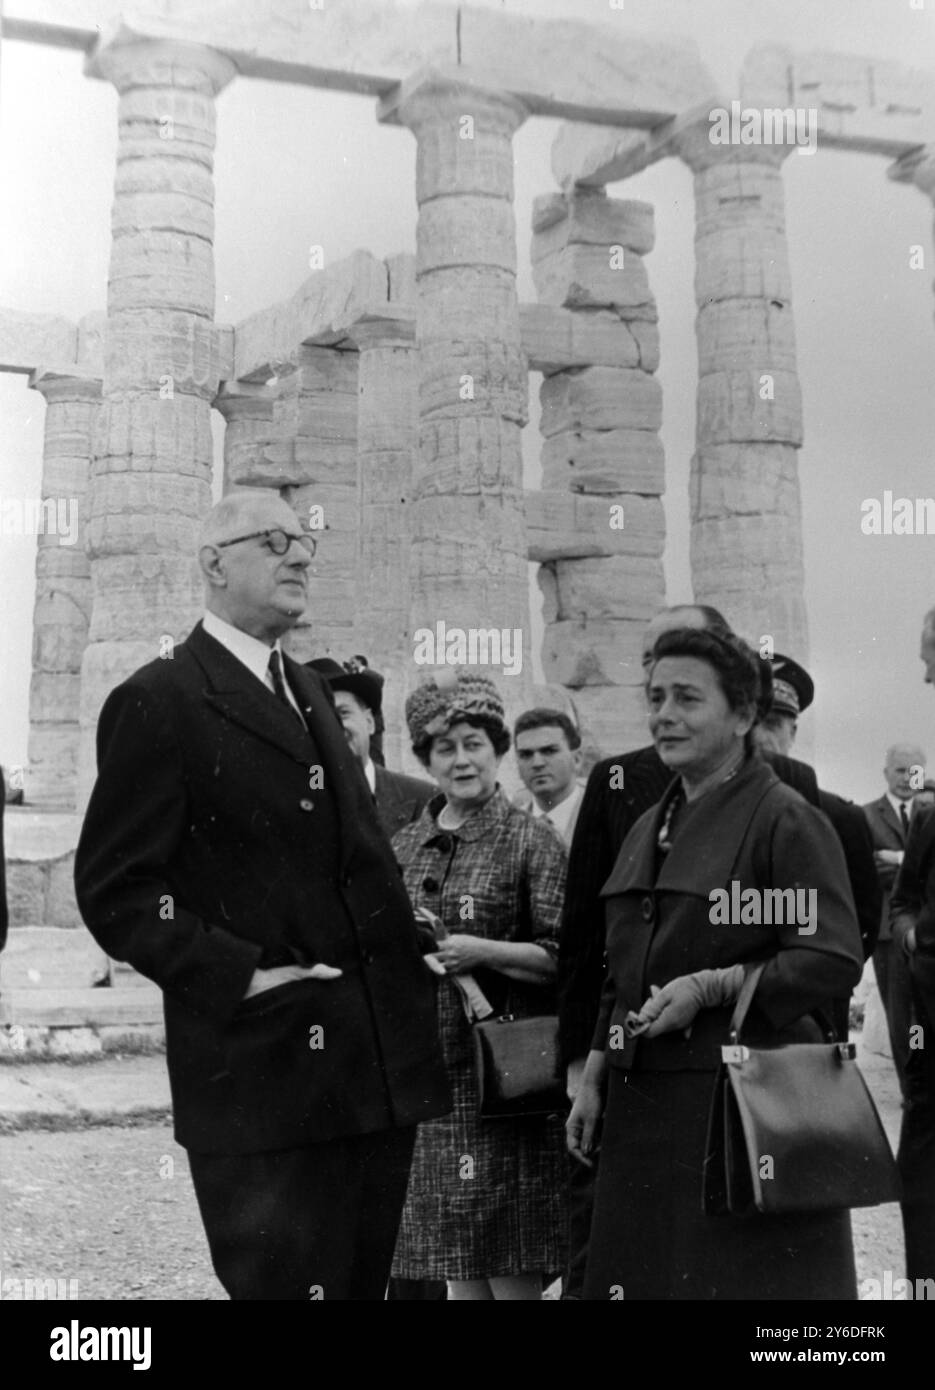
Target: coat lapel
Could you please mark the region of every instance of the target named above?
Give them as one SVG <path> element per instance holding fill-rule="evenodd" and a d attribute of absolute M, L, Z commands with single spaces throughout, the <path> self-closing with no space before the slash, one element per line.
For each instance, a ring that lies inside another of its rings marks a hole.
<path fill-rule="evenodd" d="M 775 773 L 758 758 L 752 758 L 736 777 L 706 795 L 704 814 L 691 815 L 679 832 L 676 851 L 666 856 L 656 876 L 656 844 L 668 797 L 664 798 L 637 825 L 626 839 L 610 876 L 601 892 L 603 898 L 625 893 L 661 891 L 707 897 L 711 889 L 726 883 L 736 862 L 756 808 L 767 793 L 780 783 Z M 710 840 L 711 820 L 716 818 L 719 832 L 715 843 Z"/>
<path fill-rule="evenodd" d="M 886 824 L 898 838 L 900 845 L 904 843 L 905 838 L 900 820 L 885 794 L 877 804 L 880 816 Z"/>
<path fill-rule="evenodd" d="M 204 672 L 208 682 L 204 692 L 205 698 L 223 717 L 236 723 L 252 734 L 301 762 L 308 761 L 308 743 L 299 722 L 255 676 L 218 641 L 206 633 L 200 622 L 186 641 L 186 647 Z"/>
<path fill-rule="evenodd" d="M 323 678 L 285 655 L 284 671 L 307 720 L 321 759 L 325 783 L 334 796 L 339 815 L 342 870 L 347 865 L 355 837 L 354 830 L 360 819 L 360 794 L 371 804 L 371 796 L 360 764 L 351 751 L 333 706 L 326 693 Z"/>

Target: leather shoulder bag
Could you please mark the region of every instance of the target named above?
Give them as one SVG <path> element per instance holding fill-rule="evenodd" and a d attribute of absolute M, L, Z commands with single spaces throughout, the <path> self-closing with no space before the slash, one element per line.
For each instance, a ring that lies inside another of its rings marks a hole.
<path fill-rule="evenodd" d="M 711 1105 L 703 1179 L 703 1209 L 708 1215 L 758 1212 L 778 1215 L 877 1205 L 900 1199 L 900 1181 L 894 1157 L 872 1098 L 856 1062 L 854 1044 L 833 1041 L 759 1048 L 744 1045 L 740 1033 L 765 964 L 760 962 L 746 975 L 731 1022 L 730 1043 L 722 1047 L 722 1060 Z"/>

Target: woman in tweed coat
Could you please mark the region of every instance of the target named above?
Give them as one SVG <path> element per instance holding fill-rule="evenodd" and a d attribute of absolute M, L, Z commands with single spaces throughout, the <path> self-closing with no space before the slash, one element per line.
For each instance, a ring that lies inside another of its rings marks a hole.
<path fill-rule="evenodd" d="M 406 713 L 415 753 L 438 782 L 439 791 L 417 821 L 399 831 L 392 840 L 414 908 L 427 907 L 444 922 L 450 934 L 439 945 L 436 961 L 447 977 L 471 973 L 495 1010 L 531 1013 L 550 1012 L 565 871 L 565 849 L 557 835 L 510 804 L 495 779 L 510 740 L 496 687 L 484 677 L 455 675 L 442 690 L 433 682 L 419 688 L 407 702 Z M 471 1028 L 451 978 L 439 981 L 439 1030 L 456 1104 L 449 1116 L 420 1126 L 392 1273 L 399 1279 L 448 1279 L 450 1295 L 455 1300 L 540 1299 L 543 1279 L 563 1267 L 563 1138 L 558 1117 L 480 1120 Z"/>

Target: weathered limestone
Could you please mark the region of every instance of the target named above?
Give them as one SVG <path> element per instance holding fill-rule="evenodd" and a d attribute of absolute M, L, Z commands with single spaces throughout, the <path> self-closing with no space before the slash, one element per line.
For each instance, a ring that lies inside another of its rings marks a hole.
<path fill-rule="evenodd" d="M 887 173 L 888 178 L 896 182 L 909 183 L 913 184 L 935 205 L 935 144 L 929 143 L 900 159 L 888 168 Z"/>
<path fill-rule="evenodd" d="M 235 74 L 233 63 L 209 49 L 178 43 L 135 42 L 124 32 L 96 50 L 87 67 L 90 74 L 111 80 L 120 92 L 117 170 L 113 209 L 103 401 L 91 470 L 88 543 L 94 599 L 88 645 L 82 666 L 81 721 L 84 733 L 79 776 L 79 804 L 93 777 L 93 730 L 107 692 L 134 668 L 160 654 L 160 638 L 182 639 L 198 615 L 203 600 L 194 557 L 198 522 L 210 506 L 212 457 L 210 409 L 219 384 L 217 337 L 214 329 L 213 202 L 214 97 Z"/>
<path fill-rule="evenodd" d="M 252 469 L 251 485 L 277 486 L 304 525 L 316 529 L 318 552 L 309 570 L 309 598 L 303 621 L 287 634 L 284 645 L 298 661 L 328 654 L 341 661 L 359 648 L 353 645 L 357 607 L 357 423 L 358 353 L 304 345 L 295 352 L 296 369 L 281 377 L 272 415 L 273 441 Z"/>
<path fill-rule="evenodd" d="M 663 573 L 664 519 L 660 495 L 664 488 L 660 388 L 653 375 L 659 360 L 656 312 L 642 257 L 653 245 L 653 211 L 647 204 L 608 199 L 602 190 L 576 190 L 568 195 L 550 195 L 535 202 L 532 258 L 537 291 L 574 321 L 578 341 L 603 342 L 602 362 L 547 372 L 542 388 L 543 492 L 526 498 L 530 558 L 540 560 L 539 583 L 544 595 L 543 667 L 547 678 L 571 687 L 588 746 L 606 751 L 631 746 L 645 740 L 645 710 L 641 684 L 640 636 L 643 623 L 665 602 Z M 616 343 L 616 360 L 608 364 L 610 344 Z"/>
<path fill-rule="evenodd" d="M 691 560 L 695 600 L 720 608 L 739 632 L 751 639 L 771 635 L 776 648 L 807 660 L 808 648 L 797 453 L 802 441 L 801 394 L 797 377 L 781 166 L 789 145 L 712 145 L 706 123 L 679 137 L 680 154 L 694 171 L 696 204 L 696 288 L 699 373 L 695 454 L 691 470 Z"/>
<path fill-rule="evenodd" d="M 10 37 L 83 48 L 93 42 L 100 27 L 121 20 L 124 32 L 141 39 L 200 44 L 226 53 L 242 76 L 382 96 L 423 65 L 460 70 L 461 78 L 517 97 L 535 114 L 650 128 L 701 98 L 711 84 L 692 40 L 650 37 L 626 28 L 623 14 L 611 14 L 608 24 L 528 18 L 488 8 L 446 3 L 393 4 L 386 0 L 279 0 L 180 5 L 178 0 L 147 0 L 136 9 L 112 0 L 6 0 L 2 31 Z"/>
<path fill-rule="evenodd" d="M 84 548 L 89 459 L 101 394 L 101 379 L 42 368 L 31 375 L 30 383 L 46 400 L 41 500 L 59 513 L 54 533 L 45 527 L 38 536 L 30 708 L 30 730 L 25 798 L 30 805 L 67 808 L 75 806 L 79 736 L 80 676 L 91 611 L 90 564 Z M 62 516 L 70 529 L 62 535 Z"/>
<path fill-rule="evenodd" d="M 382 118 L 408 125 L 417 138 L 417 340 L 419 351 L 419 449 L 412 486 L 411 630 L 434 627 L 439 618 L 450 627 L 521 629 L 524 637 L 524 670 L 529 671 L 526 552 L 522 491 L 521 429 L 527 418 L 527 371 L 521 348 L 515 282 L 516 258 L 513 210 L 512 136 L 526 115 L 519 102 L 430 72 L 404 84 L 382 107 Z"/>
<path fill-rule="evenodd" d="M 223 493 L 253 486 L 268 486 L 262 461 L 264 453 L 273 440 L 273 408 L 277 393 L 276 387 L 226 382 L 212 404 L 225 419 Z"/>
<path fill-rule="evenodd" d="M 387 767 L 399 769 L 408 761 L 409 747 L 405 729 L 404 708 L 411 673 L 409 659 L 411 653 L 409 559 L 411 542 L 410 519 L 413 464 L 418 445 L 418 377 L 412 318 L 391 318 L 392 306 L 387 306 L 386 317 L 365 319 L 352 330 L 359 353 L 358 458 L 357 636 L 360 650 L 385 678 L 383 710 L 385 724 L 384 751 Z"/>
<path fill-rule="evenodd" d="M 77 362 L 77 325 L 56 315 L 24 313 L 3 307 L 0 311 L 0 372 L 30 373 L 39 363 L 52 362 L 58 364 Z"/>

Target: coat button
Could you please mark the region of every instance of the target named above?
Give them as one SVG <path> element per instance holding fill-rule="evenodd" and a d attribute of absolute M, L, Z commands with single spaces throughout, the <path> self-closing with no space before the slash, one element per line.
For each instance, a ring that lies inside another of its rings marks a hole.
<path fill-rule="evenodd" d="M 641 911 L 643 919 L 647 922 L 653 921 L 655 913 L 653 897 L 648 896 L 644 896 L 641 902 Z"/>
<path fill-rule="evenodd" d="M 433 877 L 428 877 L 423 880 L 422 886 L 424 891 L 434 893 L 438 891 L 439 887 L 438 881 Z"/>
<path fill-rule="evenodd" d="M 299 801 L 299 806 L 302 811 L 309 812 L 314 809 L 314 803 L 308 799 L 303 799 Z"/>
<path fill-rule="evenodd" d="M 370 952 L 365 952 L 362 958 L 363 962 L 366 966 L 370 966 L 373 964 L 374 958 L 373 954 Z"/>

